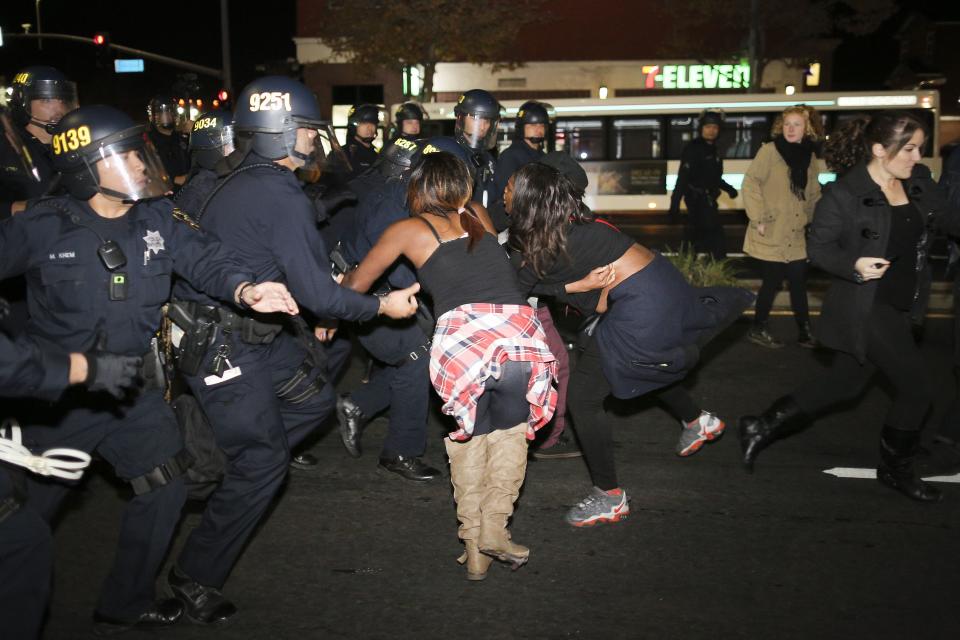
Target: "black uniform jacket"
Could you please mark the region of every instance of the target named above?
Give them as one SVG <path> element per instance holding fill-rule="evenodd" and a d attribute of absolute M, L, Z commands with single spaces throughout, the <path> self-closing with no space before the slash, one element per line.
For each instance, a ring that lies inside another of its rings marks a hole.
<path fill-rule="evenodd" d="M 818 337 L 826 347 L 852 354 L 864 362 L 866 345 L 864 328 L 869 319 L 879 280 L 860 282 L 854 269 L 855 262 L 861 257 L 885 257 L 891 228 L 891 208 L 880 188 L 872 179 L 864 163 L 854 167 L 836 182 L 824 188 L 822 198 L 817 204 L 807 239 L 807 251 L 811 263 L 834 276 L 823 304 L 821 320 L 818 326 Z M 911 316 L 917 323 L 923 319 L 929 296 L 930 270 L 927 258 L 936 231 L 952 234 L 960 234 L 960 214 L 948 208 L 943 191 L 932 179 L 929 169 L 918 163 L 904 186 L 908 197 L 925 218 L 925 229 L 917 246 L 917 278 Z"/>
<path fill-rule="evenodd" d="M 375 297 L 360 294 L 336 284 L 331 277 L 330 259 L 316 223 L 316 209 L 304 193 L 294 173 L 254 153 L 250 153 L 227 183 L 210 201 L 199 223 L 202 228 L 216 235 L 233 256 L 252 271 L 257 281 L 284 282 L 301 307 L 305 307 L 317 317 L 353 320 L 367 320 L 376 316 L 379 304 Z M 177 298 L 211 304 L 207 297 L 178 284 L 176 294 Z"/>
<path fill-rule="evenodd" d="M 254 279 L 213 237 L 174 217 L 174 203 L 163 198 L 136 203 L 123 217 L 108 220 L 96 214 L 86 202 L 67 197 L 45 199 L 26 212 L 0 223 L 0 279 L 26 274 L 30 320 L 27 333 L 44 347 L 49 345 L 70 352 L 84 352 L 93 347 L 100 331 L 107 336 L 106 350 L 127 355 L 142 355 L 148 351 L 151 339 L 161 323 L 161 306 L 168 301 L 174 271 L 217 299 L 231 300 L 239 283 Z M 110 272 L 103 263 L 97 250 L 107 241 L 114 241 L 126 256 L 126 264 Z M 120 290 L 114 280 L 123 274 L 123 300 L 111 299 Z"/>

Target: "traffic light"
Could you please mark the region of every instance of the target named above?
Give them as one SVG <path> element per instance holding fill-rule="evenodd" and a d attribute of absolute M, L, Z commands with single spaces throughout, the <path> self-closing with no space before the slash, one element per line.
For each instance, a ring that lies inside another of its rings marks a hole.
<path fill-rule="evenodd" d="M 98 68 L 107 68 L 112 66 L 112 57 L 110 53 L 110 40 L 109 33 L 101 31 L 94 34 L 93 41 L 97 51 L 96 58 L 96 63 Z"/>
<path fill-rule="evenodd" d="M 213 106 L 217 108 L 229 109 L 231 97 L 230 92 L 225 89 L 220 89 L 217 94 Z"/>

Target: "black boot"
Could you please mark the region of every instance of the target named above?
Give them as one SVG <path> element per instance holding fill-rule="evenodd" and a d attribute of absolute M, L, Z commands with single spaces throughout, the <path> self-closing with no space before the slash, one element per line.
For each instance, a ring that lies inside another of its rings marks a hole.
<path fill-rule="evenodd" d="M 884 425 L 880 440 L 880 464 L 877 470 L 877 478 L 882 484 L 899 491 L 911 499 L 923 502 L 938 502 L 943 498 L 940 490 L 922 480 L 917 474 L 914 467 L 915 458 L 920 449 L 920 432 L 895 429 Z"/>
<path fill-rule="evenodd" d="M 348 452 L 352 457 L 359 458 L 362 453 L 360 440 L 363 428 L 367 424 L 368 420 L 359 407 L 352 400 L 349 394 L 344 394 L 337 399 L 336 411 L 341 439 Z"/>
<path fill-rule="evenodd" d="M 798 342 L 799 346 L 812 349 L 819 347 L 819 343 L 812 333 L 811 326 L 809 321 L 806 321 L 798 323 Z"/>
<path fill-rule="evenodd" d="M 748 472 L 753 472 L 753 464 L 760 451 L 768 446 L 771 442 L 801 430 L 809 421 L 808 417 L 803 412 L 792 397 L 785 396 L 775 401 L 761 416 L 745 416 L 739 419 L 739 437 L 743 456 L 742 460 L 745 468 Z"/>

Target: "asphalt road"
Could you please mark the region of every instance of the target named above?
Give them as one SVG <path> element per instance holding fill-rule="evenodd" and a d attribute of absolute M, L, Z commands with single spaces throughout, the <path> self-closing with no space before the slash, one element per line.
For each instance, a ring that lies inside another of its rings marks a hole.
<path fill-rule="evenodd" d="M 960 635 L 960 553 L 960 484 L 944 484 L 945 501 L 938 505 L 918 505 L 870 480 L 840 479 L 822 473 L 829 467 L 874 467 L 876 439 L 888 401 L 882 386 L 873 387 L 857 405 L 818 420 L 814 427 L 763 452 L 752 477 L 739 469 L 735 417 L 759 409 L 822 369 L 822 355 L 791 346 L 771 352 L 742 340 L 746 325 L 737 325 L 711 348 L 690 387 L 705 409 L 717 411 L 731 426 L 727 436 L 685 460 L 672 454 L 679 425 L 656 404 L 615 402 L 617 453 L 621 481 L 631 497 L 631 517 L 620 524 L 575 531 L 561 520 L 565 509 L 585 495 L 591 485 L 582 459 L 532 462 L 513 525 L 514 539 L 532 548 L 530 564 L 515 572 L 493 566 L 486 582 L 469 583 L 455 559 L 461 553 L 449 480 L 418 486 L 376 469 L 376 453 L 386 428 L 382 418 L 367 428 L 364 458 L 349 459 L 334 432 L 321 437 L 311 450 L 321 461 L 316 472 L 293 471 L 282 496 L 239 562 L 224 591 L 242 610 L 225 628 L 207 628 L 184 622 L 155 636 L 172 639 L 389 638 L 393 639 L 596 638 L 957 639 Z M 86 638 L 97 593 L 110 560 L 125 489 L 95 472 L 75 497 L 58 526 L 55 593 L 45 639 Z M 927 332 L 925 348 L 944 388 L 949 388 L 949 322 L 934 321 Z M 436 418 L 426 459 L 445 468 L 442 419 Z M 174 546 L 180 545 L 198 517 L 194 511 L 185 518 Z M 790 318 L 776 318 L 773 330 L 793 339 Z M 356 360 L 342 387 L 358 385 L 359 364 Z"/>

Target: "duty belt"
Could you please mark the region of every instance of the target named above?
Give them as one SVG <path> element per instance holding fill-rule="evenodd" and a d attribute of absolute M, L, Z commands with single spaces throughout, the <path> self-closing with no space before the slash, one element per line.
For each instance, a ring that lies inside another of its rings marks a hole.
<path fill-rule="evenodd" d="M 208 321 L 216 325 L 223 331 L 237 334 L 243 342 L 257 345 L 271 343 L 283 329 L 283 325 L 261 322 L 252 318 L 238 314 L 224 307 L 200 304 L 192 301 L 174 301 L 170 305 L 179 307 L 187 317 Z M 186 331 L 190 327 L 180 327 Z"/>

